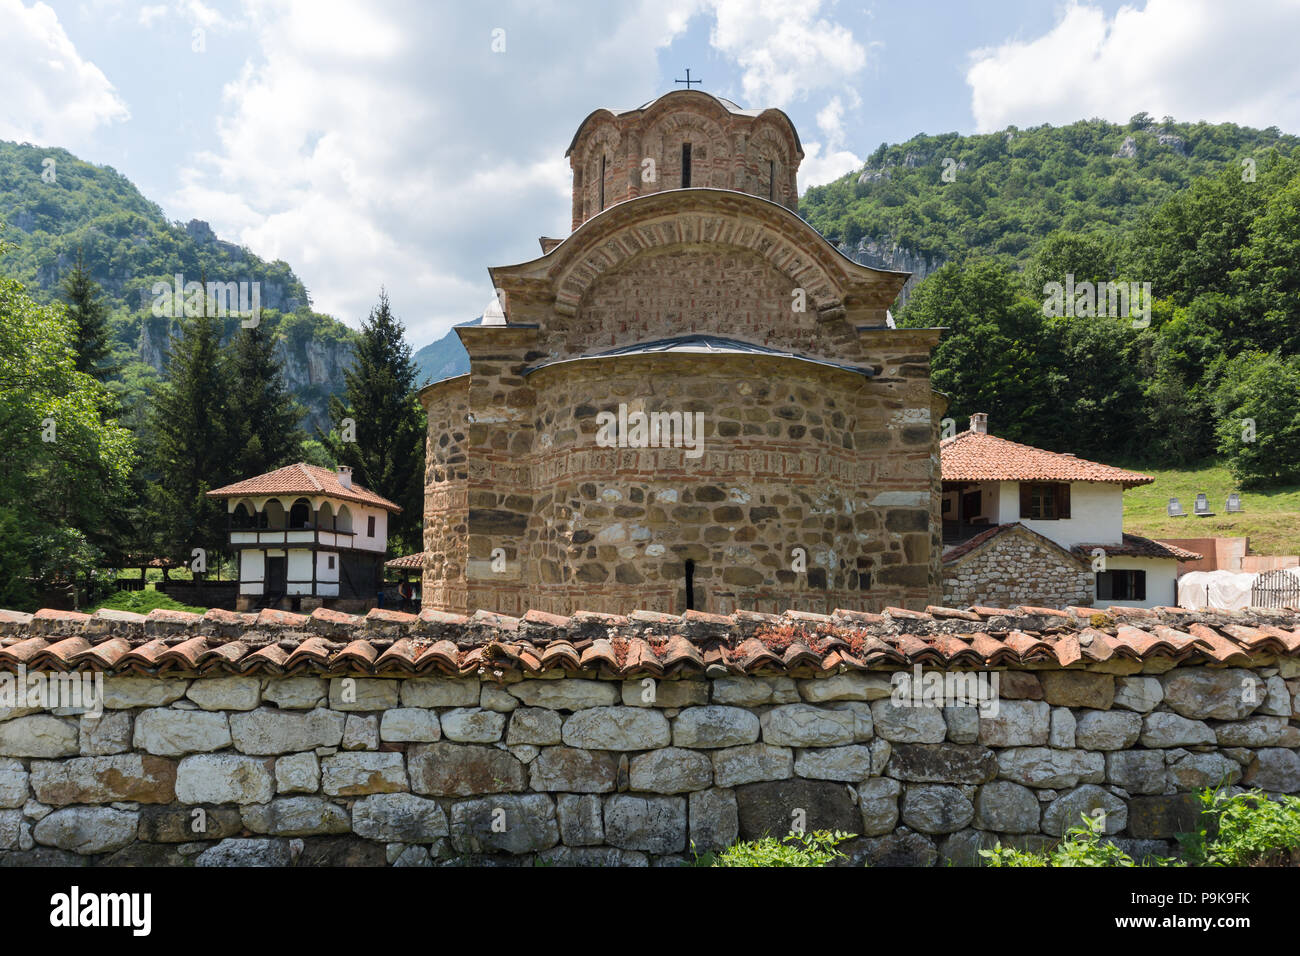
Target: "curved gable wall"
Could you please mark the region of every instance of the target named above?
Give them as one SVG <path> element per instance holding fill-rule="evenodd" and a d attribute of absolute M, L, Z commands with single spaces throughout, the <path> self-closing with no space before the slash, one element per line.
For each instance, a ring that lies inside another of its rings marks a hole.
<path fill-rule="evenodd" d="M 803 311 L 794 311 L 800 303 L 795 280 L 754 249 L 721 244 L 705 249 L 685 243 L 643 251 L 596 278 L 583 294 L 575 316 L 558 321 L 539 338 L 544 351 L 564 357 L 676 335 L 704 332 L 788 350 L 800 354 L 843 362 L 864 361 L 868 358 L 845 320 L 820 320 L 813 303 L 803 296 Z"/>

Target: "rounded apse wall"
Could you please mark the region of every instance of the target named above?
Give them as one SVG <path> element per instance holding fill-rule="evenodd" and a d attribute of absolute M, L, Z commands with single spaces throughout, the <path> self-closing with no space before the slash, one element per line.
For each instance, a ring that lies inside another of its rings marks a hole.
<path fill-rule="evenodd" d="M 893 487 L 885 461 L 900 440 L 889 427 L 892 397 L 861 374 L 793 359 L 743 354 L 658 353 L 562 363 L 537 370 L 528 378 L 537 398 L 530 465 L 534 507 L 519 549 L 525 578 L 539 608 L 572 607 L 575 600 L 590 609 L 625 612 L 633 607 L 679 613 L 688 606 L 707 611 L 859 608 L 907 592 L 911 578 L 898 572 L 914 565 L 922 591 L 928 574 L 930 539 L 924 513 L 904 519 L 870 504 L 881 489 Z"/>

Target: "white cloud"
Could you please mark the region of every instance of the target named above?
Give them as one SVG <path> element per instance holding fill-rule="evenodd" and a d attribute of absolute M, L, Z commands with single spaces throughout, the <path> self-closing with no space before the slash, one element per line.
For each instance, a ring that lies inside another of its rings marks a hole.
<path fill-rule="evenodd" d="M 170 4 L 144 5 L 137 10 L 137 23 L 147 28 L 169 16 L 175 16 L 196 27 L 206 30 L 214 30 L 225 33 L 237 29 L 242 29 L 247 25 L 241 20 L 231 20 L 217 10 L 205 4 L 200 0 L 175 0 Z"/>
<path fill-rule="evenodd" d="M 815 90 L 840 87 L 867 64 L 867 50 L 846 27 L 819 16 L 821 0 L 711 0 L 716 20 L 710 39 L 712 45 L 743 69 L 742 86 L 748 103 L 784 107 Z"/>
<path fill-rule="evenodd" d="M 596 106 L 626 107 L 645 100 L 657 81 L 656 52 L 684 28 L 696 0 L 541 9 L 526 0 L 485 10 L 469 4 L 432 7 L 417 0 L 381 6 L 346 0 L 289 3 L 248 5 L 243 10 L 259 53 L 225 89 L 224 103 L 210 147 L 186 162 L 180 189 L 166 203 L 171 214 L 208 220 L 219 234 L 235 237 L 261 256 L 288 260 L 311 292 L 315 307 L 353 324 L 367 313 L 383 284 L 417 346 L 481 312 L 492 291 L 486 267 L 531 259 L 540 253 L 535 237 L 568 235 L 570 170 L 563 153 L 577 124 Z M 505 29 L 505 53 L 491 52 L 492 30 Z M 558 54 L 578 48 L 582 57 Z"/>
<path fill-rule="evenodd" d="M 479 313 L 492 294 L 486 267 L 531 259 L 541 253 L 535 237 L 569 234 L 571 172 L 563 153 L 580 120 L 597 107 L 627 108 L 647 100 L 659 84 L 658 54 L 702 16 L 717 15 L 711 39 L 723 57 L 740 64 L 747 104 L 777 105 L 824 96 L 818 120 L 821 143 L 809 143 L 801 180 L 821 183 L 862 164 L 843 144 L 846 116 L 861 104 L 851 84 L 866 60 L 866 46 L 819 14 L 821 4 L 765 0 L 756 7 L 729 0 L 674 0 L 548 5 L 522 0 L 495 5 L 431 5 L 414 0 L 378 5 L 352 0 L 287 0 L 267 5 L 246 0 L 241 12 L 257 51 L 228 85 L 210 146 L 185 161 L 179 188 L 166 203 L 170 215 L 208 220 L 219 235 L 234 237 L 259 255 L 289 261 L 312 293 L 315 307 L 355 324 L 373 304 L 382 283 L 417 346 Z M 505 53 L 492 53 L 493 30 L 504 31 Z"/>
<path fill-rule="evenodd" d="M 977 129 L 984 132 L 1010 125 L 1060 124 L 1094 116 L 1120 122 L 1141 111 L 1188 121 L 1204 120 L 1300 131 L 1300 64 L 1295 57 L 1295 41 L 1300 32 L 1300 3 L 1264 0 L 1149 0 L 1144 8 L 1124 7 L 1109 19 L 1102 10 L 1084 3 L 1071 3 L 1051 31 L 1035 39 L 1010 41 L 996 48 L 975 51 L 967 76 Z"/>
<path fill-rule="evenodd" d="M 81 58 L 53 10 L 42 2 L 27 7 L 19 0 L 0 0 L 0 62 L 4 62 L 4 92 L 0 99 L 0 138 L 73 148 L 84 145 L 99 126 L 129 118 L 129 111 L 110 81 L 96 65 Z"/>
<path fill-rule="evenodd" d="M 149 27 L 167 15 L 168 11 L 167 5 L 145 5 L 138 9 L 137 16 L 137 22 L 142 26 Z"/>
<path fill-rule="evenodd" d="M 821 0 L 711 0 L 716 22 L 710 37 L 711 44 L 741 68 L 745 105 L 786 107 L 795 102 L 830 94 L 815 116 L 822 142 L 804 142 L 805 156 L 799 174 L 801 190 L 825 183 L 862 166 L 863 160 L 844 147 L 846 113 L 859 109 L 862 99 L 852 84 L 868 62 L 868 50 L 877 44 L 860 42 L 847 27 L 820 16 Z"/>
<path fill-rule="evenodd" d="M 799 167 L 800 195 L 809 187 L 828 183 L 850 172 L 860 169 L 864 164 L 864 160 L 850 151 L 842 149 L 829 149 L 823 156 L 823 146 L 819 142 L 804 143 L 805 158 Z"/>

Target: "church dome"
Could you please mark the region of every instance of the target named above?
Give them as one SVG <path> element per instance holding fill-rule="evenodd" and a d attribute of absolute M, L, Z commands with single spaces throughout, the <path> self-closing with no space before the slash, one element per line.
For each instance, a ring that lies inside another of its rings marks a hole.
<path fill-rule="evenodd" d="M 664 190 L 697 187 L 737 190 L 797 210 L 797 169 L 804 155 L 797 133 L 787 114 L 777 109 L 745 109 L 734 102 L 700 90 L 674 90 L 631 110 L 597 109 L 581 122 L 567 152 L 573 172 L 573 229 L 615 203 Z"/>

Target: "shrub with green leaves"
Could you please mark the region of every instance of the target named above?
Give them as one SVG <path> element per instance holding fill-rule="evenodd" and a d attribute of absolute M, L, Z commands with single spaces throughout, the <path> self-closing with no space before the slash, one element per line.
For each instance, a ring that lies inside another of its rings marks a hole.
<path fill-rule="evenodd" d="M 737 843 L 718 854 L 708 853 L 696 856 L 694 865 L 725 867 L 823 867 L 845 857 L 843 853 L 836 849 L 837 845 L 852 838 L 852 834 L 840 831 L 822 831 L 806 833 L 790 833 L 780 839 L 768 836 L 758 840 Z"/>
<path fill-rule="evenodd" d="M 1230 795 L 1222 790 L 1207 788 L 1201 793 L 1202 815 L 1209 823 L 1217 824 L 1217 832 L 1211 837 L 1209 826 L 1179 837 L 1186 857 L 1193 865 L 1212 866 L 1277 866 L 1300 860 L 1300 797 L 1284 797 L 1274 800 L 1257 790 Z"/>
<path fill-rule="evenodd" d="M 1047 851 L 1039 852 L 1023 851 L 997 844 L 993 849 L 979 851 L 990 867 L 1134 867 L 1140 865 L 1116 845 L 1103 839 L 1103 818 L 1081 814 L 1082 823 L 1067 830 L 1061 841 Z M 1152 856 L 1145 859 L 1142 865 L 1163 866 L 1179 865 L 1176 860 Z"/>

